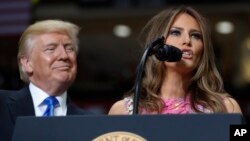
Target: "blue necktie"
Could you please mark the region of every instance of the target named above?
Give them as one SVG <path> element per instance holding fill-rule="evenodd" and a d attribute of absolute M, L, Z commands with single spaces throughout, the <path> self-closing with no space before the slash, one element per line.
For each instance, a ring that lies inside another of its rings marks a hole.
<path fill-rule="evenodd" d="M 47 108 L 44 113 L 43 116 L 47 117 L 52 116 L 54 116 L 54 111 L 55 107 L 59 104 L 58 100 L 53 96 L 49 96 L 51 97 L 47 97 L 44 101 L 44 104 L 48 105 L 47 106 Z"/>

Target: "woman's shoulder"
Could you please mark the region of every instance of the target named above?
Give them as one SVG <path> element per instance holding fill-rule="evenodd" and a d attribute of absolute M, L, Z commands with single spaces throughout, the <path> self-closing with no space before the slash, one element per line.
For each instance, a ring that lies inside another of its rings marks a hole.
<path fill-rule="evenodd" d="M 222 98 L 225 106 L 229 114 L 230 113 L 241 113 L 242 115 L 242 112 L 240 106 L 236 100 L 237 99 L 235 99 L 231 97 L 227 96 Z"/>
<path fill-rule="evenodd" d="M 127 115 L 128 114 L 126 106 L 126 102 L 123 98 L 122 100 L 116 101 L 111 107 L 108 114 L 111 115 Z"/>

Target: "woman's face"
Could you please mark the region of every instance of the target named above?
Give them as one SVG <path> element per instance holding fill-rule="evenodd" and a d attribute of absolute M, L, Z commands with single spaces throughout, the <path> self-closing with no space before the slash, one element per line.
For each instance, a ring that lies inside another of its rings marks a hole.
<path fill-rule="evenodd" d="M 165 62 L 165 65 L 169 68 L 173 68 L 178 70 L 184 73 L 191 73 L 197 66 L 200 60 L 202 52 L 203 52 L 203 43 L 201 30 L 199 25 L 197 21 L 193 17 L 186 13 L 182 13 L 178 15 L 177 15 L 173 23 L 170 28 L 168 35 L 166 39 L 166 44 L 168 44 L 174 46 L 178 48 L 183 52 L 182 59 L 178 62 Z"/>

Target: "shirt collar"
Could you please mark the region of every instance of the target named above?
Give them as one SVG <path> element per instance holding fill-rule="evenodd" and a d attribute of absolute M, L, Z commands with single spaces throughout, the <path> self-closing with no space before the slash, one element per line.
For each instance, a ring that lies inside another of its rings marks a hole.
<path fill-rule="evenodd" d="M 39 107 L 42 103 L 44 100 L 45 99 L 50 96 L 50 95 L 46 93 L 46 92 L 39 88 L 35 85 L 32 82 L 31 84 L 30 82 L 29 87 L 33 101 L 35 107 Z M 64 92 L 60 95 L 56 96 L 56 97 L 58 101 L 60 106 L 62 106 L 62 108 L 66 107 L 67 91 Z"/>

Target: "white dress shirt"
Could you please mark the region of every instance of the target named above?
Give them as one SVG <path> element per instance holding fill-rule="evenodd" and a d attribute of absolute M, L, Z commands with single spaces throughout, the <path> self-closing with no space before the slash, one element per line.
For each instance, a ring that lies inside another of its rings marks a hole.
<path fill-rule="evenodd" d="M 46 98 L 50 96 L 45 92 L 36 86 L 32 83 L 31 84 L 30 82 L 29 87 L 31 94 L 34 106 L 35 114 L 37 116 L 42 116 L 44 113 L 47 107 L 47 105 L 43 104 L 43 102 Z M 60 105 L 56 107 L 54 111 L 55 112 L 54 115 L 57 116 L 66 116 L 67 110 L 66 100 L 67 98 L 67 92 L 65 91 L 64 93 L 58 96 L 56 96 L 57 101 L 58 99 L 59 104 Z"/>

